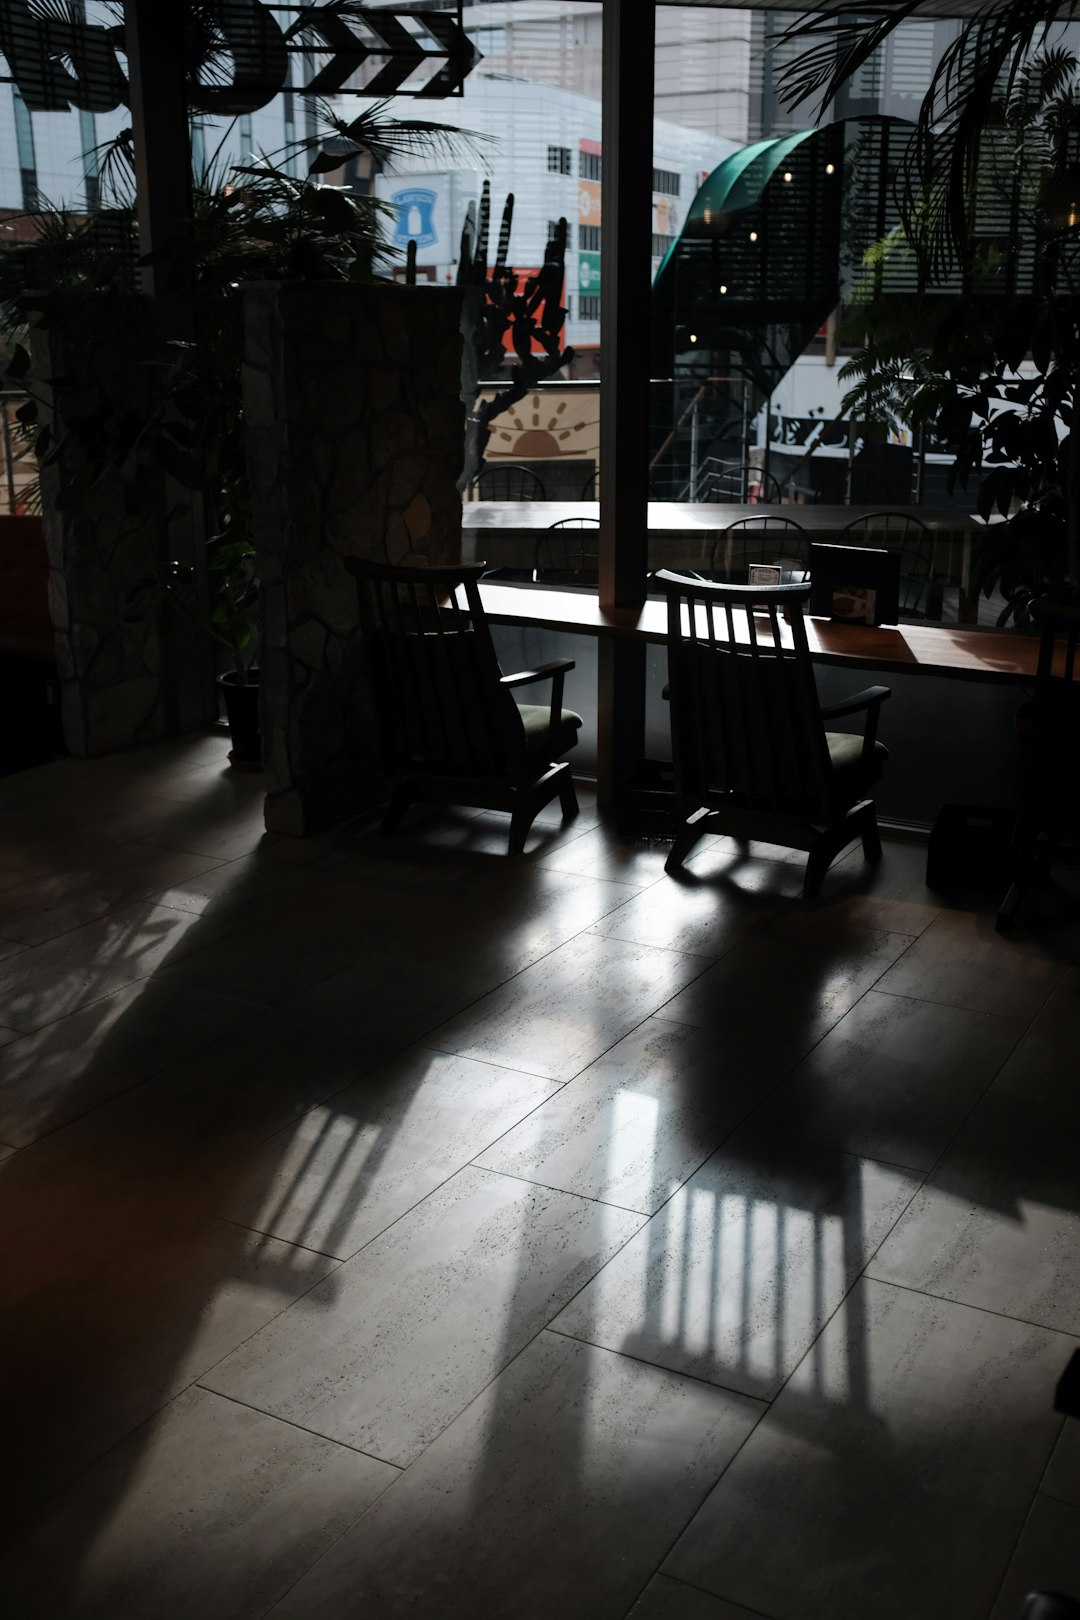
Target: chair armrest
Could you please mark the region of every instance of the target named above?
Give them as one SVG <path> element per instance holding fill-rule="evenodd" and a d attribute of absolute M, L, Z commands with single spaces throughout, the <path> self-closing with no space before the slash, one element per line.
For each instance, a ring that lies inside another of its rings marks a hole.
<path fill-rule="evenodd" d="M 823 719 L 835 718 L 855 713 L 881 703 L 892 696 L 891 689 L 883 686 L 874 686 L 832 704 L 822 706 L 820 712 Z"/>
<path fill-rule="evenodd" d="M 890 688 L 883 686 L 873 686 L 840 701 L 821 707 L 820 712 L 823 721 L 866 711 L 863 739 L 862 760 L 867 761 L 872 754 L 875 742 L 881 703 L 892 696 Z"/>
<path fill-rule="evenodd" d="M 500 685 L 510 688 L 525 685 L 540 680 L 551 678 L 558 673 L 564 674 L 575 668 L 575 660 L 554 660 L 539 666 L 533 670 L 519 672 L 501 677 Z"/>
<path fill-rule="evenodd" d="M 526 685 L 539 680 L 552 679 L 552 684 L 549 719 L 549 744 L 553 753 L 556 748 L 561 728 L 564 682 L 566 673 L 575 668 L 575 660 L 562 659 L 551 661 L 539 666 L 535 669 L 501 677 L 501 684 L 508 688 Z"/>

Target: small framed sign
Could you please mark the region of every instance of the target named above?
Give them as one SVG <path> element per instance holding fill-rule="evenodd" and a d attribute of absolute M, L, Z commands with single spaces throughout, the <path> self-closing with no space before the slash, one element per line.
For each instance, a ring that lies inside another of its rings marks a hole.
<path fill-rule="evenodd" d="M 874 625 L 899 623 L 900 555 L 884 550 L 840 545 L 810 544 L 811 614 L 843 622 Z"/>
<path fill-rule="evenodd" d="M 782 565 L 750 564 L 748 571 L 748 583 L 752 586 L 776 586 L 782 583 Z"/>

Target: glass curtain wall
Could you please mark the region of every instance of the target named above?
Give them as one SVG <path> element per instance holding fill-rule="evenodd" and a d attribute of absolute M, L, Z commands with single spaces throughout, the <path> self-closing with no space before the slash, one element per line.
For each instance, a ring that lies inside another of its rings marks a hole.
<path fill-rule="evenodd" d="M 902 24 L 825 111 L 785 99 L 783 75 L 806 45 L 784 36 L 794 13 L 704 5 L 658 6 L 656 65 L 656 147 L 660 152 L 665 121 L 691 126 L 728 149 L 679 199 L 665 199 L 654 172 L 651 497 L 685 509 L 660 523 L 653 511 L 650 564 L 693 567 L 716 578 L 746 579 L 750 559 L 782 565 L 785 578 L 804 571 L 811 540 L 901 551 L 901 619 L 995 626 L 1006 603 L 998 592 L 977 589 L 995 540 L 977 514 L 979 477 L 954 481 L 955 443 L 906 420 L 904 390 L 915 386 L 914 367 L 890 366 L 906 325 L 913 355 L 920 344 L 915 322 L 931 323 L 962 300 L 961 276 L 941 277 L 921 298 L 915 259 L 900 229 L 906 158 L 919 108 L 958 22 L 917 16 Z M 1024 193 L 1025 171 L 1003 134 L 1000 152 L 986 144 L 974 207 L 974 230 L 982 267 L 979 289 L 1017 297 L 1037 290 L 1038 227 Z M 1076 27 L 1061 27 L 1052 43 L 1076 50 Z M 1018 363 L 1019 376 L 1036 375 L 1029 355 Z M 874 383 L 853 397 L 860 375 Z"/>

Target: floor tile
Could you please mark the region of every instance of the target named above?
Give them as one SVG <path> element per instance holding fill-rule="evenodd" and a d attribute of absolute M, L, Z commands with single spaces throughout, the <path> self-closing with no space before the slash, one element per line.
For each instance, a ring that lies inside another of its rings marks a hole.
<path fill-rule="evenodd" d="M 584 933 L 541 960 L 429 1036 L 432 1046 L 560 1080 L 569 1080 L 644 1019 L 655 1012 L 703 969 L 702 959 Z"/>
<path fill-rule="evenodd" d="M 224 758 L 215 760 L 183 772 L 172 773 L 164 777 L 154 776 L 152 792 L 156 800 L 167 800 L 189 805 L 196 805 L 205 810 L 215 807 L 225 813 L 253 801 L 262 801 L 266 791 L 266 782 L 261 772 L 235 771 Z"/>
<path fill-rule="evenodd" d="M 683 865 L 680 874 L 670 876 L 669 881 L 700 884 L 709 888 L 716 896 L 740 905 L 787 909 L 804 909 L 803 895 L 806 855 L 803 851 L 752 841 L 746 850 L 740 850 L 735 840 L 725 837 L 702 840 Z M 828 895 L 832 885 L 832 878 L 827 875 L 825 891 Z"/>
<path fill-rule="evenodd" d="M 738 1070 L 727 1071 L 718 1058 L 712 1033 L 655 1017 L 648 1019 L 485 1152 L 478 1161 L 487 1167 L 543 1184 L 647 1213 L 657 1210 L 749 1112 L 761 1096 L 761 1084 Z"/>
<path fill-rule="evenodd" d="M 838 1614 L 869 1615 L 880 1620 L 984 1620 L 1061 1424 L 1051 1409 L 1055 1382 L 1074 1342 L 1063 1336 L 875 1282 L 860 1282 L 839 1309 L 665 1562 L 664 1572 L 751 1608 L 787 1620 L 834 1620 Z"/>
<path fill-rule="evenodd" d="M 218 1221 L 196 1220 L 169 1211 L 125 1221 L 120 1205 L 108 1210 L 83 1209 L 80 1222 L 58 1219 L 33 1225 L 4 1223 L 9 1236 L 0 1294 L 0 1312 L 8 1325 L 0 1343 L 0 1379 L 4 1388 L 21 1392 L 19 1402 L 6 1405 L 5 1468 L 0 1478 L 0 1498 L 7 1525 L 38 1504 L 263 1326 L 334 1267 L 332 1261 Z M 31 1164 L 36 1150 L 28 1147 L 2 1167 L 0 1202 L 9 1171 Z"/>
<path fill-rule="evenodd" d="M 141 903 L 127 907 L 30 950 L 0 966 L 0 1023 L 29 1032 L 144 978 L 185 953 L 209 943 L 221 926 L 170 909 Z"/>
<path fill-rule="evenodd" d="M 762 1110 L 773 1127 L 855 1153 L 922 1170 L 930 1169 L 949 1140 L 991 1082 L 1025 1027 L 1022 1020 L 903 998 L 870 990 L 832 1029 L 779 1088 Z"/>
<path fill-rule="evenodd" d="M 621 841 L 588 810 L 569 828 L 550 806 L 521 861 L 505 857 L 505 817 L 433 810 L 384 840 L 371 812 L 309 840 L 262 836 L 262 782 L 224 770 L 227 739 L 219 731 L 104 760 L 66 760 L 0 782 L 0 1379 L 19 1395 L 6 1408 L 0 1522 L 25 1528 L 5 1571 L 30 1615 L 299 1614 L 633 1620 L 987 1620 L 1037 1489 L 1040 1501 L 1009 1579 L 1023 1583 L 1037 1541 L 1056 1557 L 1080 1503 L 1080 1425 L 1052 1414 L 1053 1388 L 1077 1340 L 999 1313 L 1071 1325 L 1080 960 L 1074 939 L 1033 901 L 1014 940 L 993 936 L 993 901 L 926 890 L 925 847 L 886 840 L 875 868 L 855 848 L 831 869 L 820 901 L 801 902 L 802 853 L 705 838 L 677 878 L 662 873 L 668 846 Z M 870 1263 L 991 1310 L 864 1278 L 838 1306 L 743 1449 L 734 1454 L 770 1394 L 872 1248 L 911 1166 L 933 1178 Z M 269 1411 L 201 1389 L 259 1345 Z M 693 1544 L 702 1575 L 662 1561 L 718 1480 L 715 1515 Z M 574 1312 L 602 1303 L 610 1329 L 599 1348 L 564 1331 Z M 358 1434 L 413 1462 L 404 1474 L 342 1442 Z"/>
<path fill-rule="evenodd" d="M 401 825 L 396 836 L 419 838 L 430 847 L 459 851 L 466 854 L 490 856 L 496 859 L 509 859 L 508 850 L 511 813 L 481 810 L 470 812 L 459 809 L 456 815 L 449 812 L 429 817 L 421 830 L 410 814 Z M 526 837 L 523 856 L 513 857 L 516 863 L 543 859 L 586 830 L 590 822 L 579 817 L 564 822 L 557 799 L 534 819 Z"/>
<path fill-rule="evenodd" d="M 1080 1417 L 1066 1418 L 1042 1485 L 1043 1493 L 1080 1507 Z"/>
<path fill-rule="evenodd" d="M 32 1142 L 193 1052 L 210 1045 L 226 1033 L 255 1016 L 255 1010 L 233 998 L 155 980 L 143 980 L 13 1041 L 0 1052 L 0 1139 L 19 1146 Z"/>
<path fill-rule="evenodd" d="M 731 1604 L 664 1575 L 655 1576 L 625 1620 L 761 1620 L 748 1610 Z"/>
<path fill-rule="evenodd" d="M 205 1212 L 222 1170 L 376 1067 L 386 1057 L 385 1028 L 365 1022 L 364 1011 L 372 1005 L 362 992 L 348 998 L 353 980 L 339 974 L 334 1002 L 321 985 L 272 1009 L 243 1002 L 244 1020 L 209 1046 L 169 1062 L 154 1075 L 35 1144 L 36 1181 L 20 1188 L 21 1200 L 37 1210 L 49 1186 L 54 1202 L 60 1189 L 72 1188 L 83 1201 L 109 1195 L 120 1184 L 129 1204 L 159 1206 L 165 1198 Z M 192 995 L 191 987 L 176 985 L 175 994 Z M 335 1016 L 322 1018 L 325 1008 L 335 1007 Z"/>
<path fill-rule="evenodd" d="M 307 893 L 304 870 L 269 860 L 261 849 L 226 862 L 219 862 L 197 874 L 171 882 L 150 897 L 156 903 L 181 911 L 210 916 L 218 912 L 235 917 L 253 909 L 263 914 L 304 899 Z"/>
<path fill-rule="evenodd" d="M 410 1464 L 485 1385 L 536 1334 L 641 1224 L 640 1216 L 469 1167 L 459 1174 L 315 1289 L 266 1332 L 255 1337 L 204 1379 L 208 1387 L 396 1464 Z"/>
<path fill-rule="evenodd" d="M 712 884 L 696 880 L 691 873 L 666 878 L 630 898 L 596 925 L 596 931 L 613 938 L 715 958 L 722 956 L 749 933 L 764 915 L 774 915 L 775 907 L 767 901 L 754 904 L 752 898 L 734 897 Z"/>
<path fill-rule="evenodd" d="M 994 1089 L 1049 1103 L 1059 1098 L 1074 1100 L 1077 1093 L 1077 1031 L 1080 1027 L 1080 971 L 1068 971 L 1055 989 L 1010 1056 L 995 1081 Z"/>
<path fill-rule="evenodd" d="M 274 1620 L 435 1615 L 446 1620 L 622 1620 L 669 1543 L 746 1436 L 761 1410 L 759 1404 L 554 1335 L 542 1334 L 469 1408 L 276 1608 Z"/>
<path fill-rule="evenodd" d="M 131 780 L 160 780 L 213 766 L 226 769 L 230 742 L 227 734 L 222 728 L 214 727 L 203 731 L 90 761 L 59 761 L 51 769 L 70 765 L 78 781 L 83 780 L 88 766 L 103 777 L 116 776 Z"/>
<path fill-rule="evenodd" d="M 307 904 L 279 907 L 272 916 L 243 917 L 206 943 L 186 951 L 180 959 L 161 964 L 160 976 L 211 989 L 222 988 L 229 994 L 273 1007 L 341 971 L 367 950 L 390 944 L 404 929 L 404 918 L 371 898 L 367 907 L 353 909 L 341 903 L 327 904 L 320 895 Z"/>
<path fill-rule="evenodd" d="M 993 914 L 980 915 L 969 912 L 943 912 L 881 980 L 877 988 L 886 992 L 986 1012 L 1029 1019 L 1034 1018 L 1062 975 L 1061 965 L 1036 951 L 1028 941 L 1006 938 L 995 931 Z"/>
<path fill-rule="evenodd" d="M 169 799 L 146 798 L 130 821 L 131 832 L 148 845 L 206 855 L 228 860 L 247 854 L 258 847 L 265 835 L 263 799 L 258 794 L 238 800 L 225 811 L 216 803 L 178 803 Z"/>
<path fill-rule="evenodd" d="M 874 1277 L 1080 1336 L 1080 1191 L 1076 1147 L 1080 1137 L 1080 1098 L 1071 1108 L 1046 1109 L 1004 1093 L 985 1097 L 868 1269 Z"/>
<path fill-rule="evenodd" d="M 425 968 L 446 968 L 448 957 L 467 966 L 475 978 L 483 978 L 485 990 L 491 989 L 606 917 L 625 902 L 628 893 L 624 884 L 548 870 L 539 866 L 517 864 L 509 871 L 487 875 L 471 887 L 467 906 L 462 907 L 456 897 L 431 906 L 426 917 L 417 919 L 403 939 L 401 949 Z"/>
<path fill-rule="evenodd" d="M 29 945 L 39 944 L 68 932 L 120 908 L 144 900 L 166 885 L 219 868 L 222 863 L 206 856 L 167 851 L 132 849 L 118 849 L 116 863 L 96 870 L 51 875 L 47 878 L 32 880 L 0 894 L 0 928 L 6 936 Z"/>
<path fill-rule="evenodd" d="M 144 1183 L 152 1199 L 167 1184 L 175 1196 L 204 1210 L 221 1171 L 320 1104 L 351 1085 L 484 993 L 483 975 L 469 961 L 410 958 L 403 946 L 365 953 L 353 965 L 272 1008 L 244 1002 L 245 1022 L 194 1056 L 173 1061 L 144 1086 L 109 1103 L 63 1133 L 69 1140 L 68 1171 L 77 1136 L 82 1154 L 103 1162 L 109 1173 Z M 151 981 L 166 988 L 175 985 L 171 972 Z M 65 1174 L 59 1157 L 51 1175 Z M 538 1091 L 551 1091 L 542 1080 Z"/>
<path fill-rule="evenodd" d="M 568 836 L 538 857 L 541 863 L 550 869 L 621 882 L 640 888 L 664 877 L 664 863 L 670 850 L 670 845 L 640 843 L 620 838 L 606 825 L 590 829 L 575 836 Z"/>
<path fill-rule="evenodd" d="M 875 929 L 916 936 L 922 933 L 941 914 L 940 906 L 871 893 L 854 895 L 841 890 L 831 896 L 827 895 L 821 903 L 822 909 L 831 920 L 841 919 L 846 922 Z M 844 869 L 836 868 L 838 875 Z"/>
<path fill-rule="evenodd" d="M 45 1620 L 117 1620 L 123 1616 L 154 1616 L 159 1620 L 259 1620 L 398 1475 L 387 1465 L 199 1389 L 191 1389 L 119 1445 L 23 1529 L 16 1546 L 0 1551 L 0 1580 L 10 1612 Z"/>
<path fill-rule="evenodd" d="M 663 1017 L 713 1030 L 719 1055 L 730 1066 L 741 1066 L 763 1077 L 783 1075 L 836 1023 L 910 945 L 910 937 L 841 924 L 832 927 L 821 918 L 807 915 L 786 918 L 766 927 L 724 957 L 663 1008 Z"/>
<path fill-rule="evenodd" d="M 347 1259 L 551 1095 L 556 1083 L 418 1047 L 339 1093 L 237 1164 L 230 1164 L 221 1177 L 224 1193 L 216 1212 L 248 1227 Z"/>
<path fill-rule="evenodd" d="M 395 893 L 405 906 L 436 893 L 459 894 L 485 878 L 510 875 L 524 864 L 505 855 L 456 849 L 425 840 L 429 824 L 443 820 L 442 807 L 433 807 L 425 819 L 419 811 L 413 811 L 413 836 L 408 828 L 385 838 L 378 833 L 378 816 L 365 816 L 328 834 L 329 850 L 320 860 L 339 881 Z M 259 847 L 259 858 L 278 858 L 277 847 L 304 843 L 308 840 L 283 840 Z M 455 815 L 455 821 L 468 820 L 468 816 Z"/>
<path fill-rule="evenodd" d="M 857 846 L 830 870 L 843 882 L 840 892 L 859 892 L 877 899 L 887 899 L 943 910 L 949 903 L 949 897 L 927 887 L 925 879 L 927 859 L 927 841 L 892 838 L 886 830 L 883 834 L 883 858 L 879 863 L 865 863 Z"/>
<path fill-rule="evenodd" d="M 816 1337 L 917 1188 L 917 1179 L 896 1170 L 802 1143 L 775 1144 L 742 1130 L 698 1171 L 551 1324 L 556 1329 L 596 1344 L 766 1400 L 772 1399 Z"/>
<path fill-rule="evenodd" d="M 1061 1593 L 1080 1602 L 1080 1508 L 1043 1496 L 1037 1496 L 1025 1526 L 989 1620 L 1019 1620 L 1026 1595 L 1034 1591 Z"/>

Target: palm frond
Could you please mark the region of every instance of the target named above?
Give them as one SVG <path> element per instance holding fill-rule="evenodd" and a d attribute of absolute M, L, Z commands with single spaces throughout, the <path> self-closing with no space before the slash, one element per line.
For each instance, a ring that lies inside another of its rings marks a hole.
<path fill-rule="evenodd" d="M 1042 0 L 988 0 L 975 15 L 964 20 L 941 57 L 919 111 L 913 140 L 896 182 L 903 225 L 913 245 L 924 285 L 944 280 L 971 254 L 973 203 L 989 132 L 1002 126 L 1031 130 L 1038 114 L 1053 102 L 1057 127 L 1066 124 L 1077 103 L 1072 85 L 1077 65 L 1074 53 L 1049 39 L 1053 27 L 1080 14 L 1080 3 L 1069 0 L 1063 9 Z M 789 104 L 817 97 L 822 110 L 899 26 L 918 11 L 919 0 L 888 0 L 869 17 L 847 1 L 799 20 L 781 33 L 781 41 L 805 48 L 780 72 L 780 97 Z"/>
<path fill-rule="evenodd" d="M 780 31 L 777 44 L 799 48 L 778 74 L 780 98 L 787 105 L 818 99 L 819 111 L 828 106 L 848 80 L 865 64 L 899 24 L 919 10 L 920 0 L 884 0 L 869 17 L 865 8 L 843 1 L 802 17 Z"/>
<path fill-rule="evenodd" d="M 271 155 L 287 160 L 301 154 L 311 158 L 313 170 L 335 167 L 353 156 L 368 155 L 375 169 L 392 170 L 399 160 L 428 155 L 448 162 L 465 161 L 486 163 L 485 149 L 496 142 L 496 137 L 432 120 L 401 119 L 388 112 L 390 99 L 382 98 L 349 119 L 342 116 L 332 102 L 316 102 L 316 115 L 320 126 L 313 136 L 295 141 Z M 324 156 L 336 159 L 333 164 L 321 160 Z M 334 150 L 326 151 L 331 142 Z"/>

